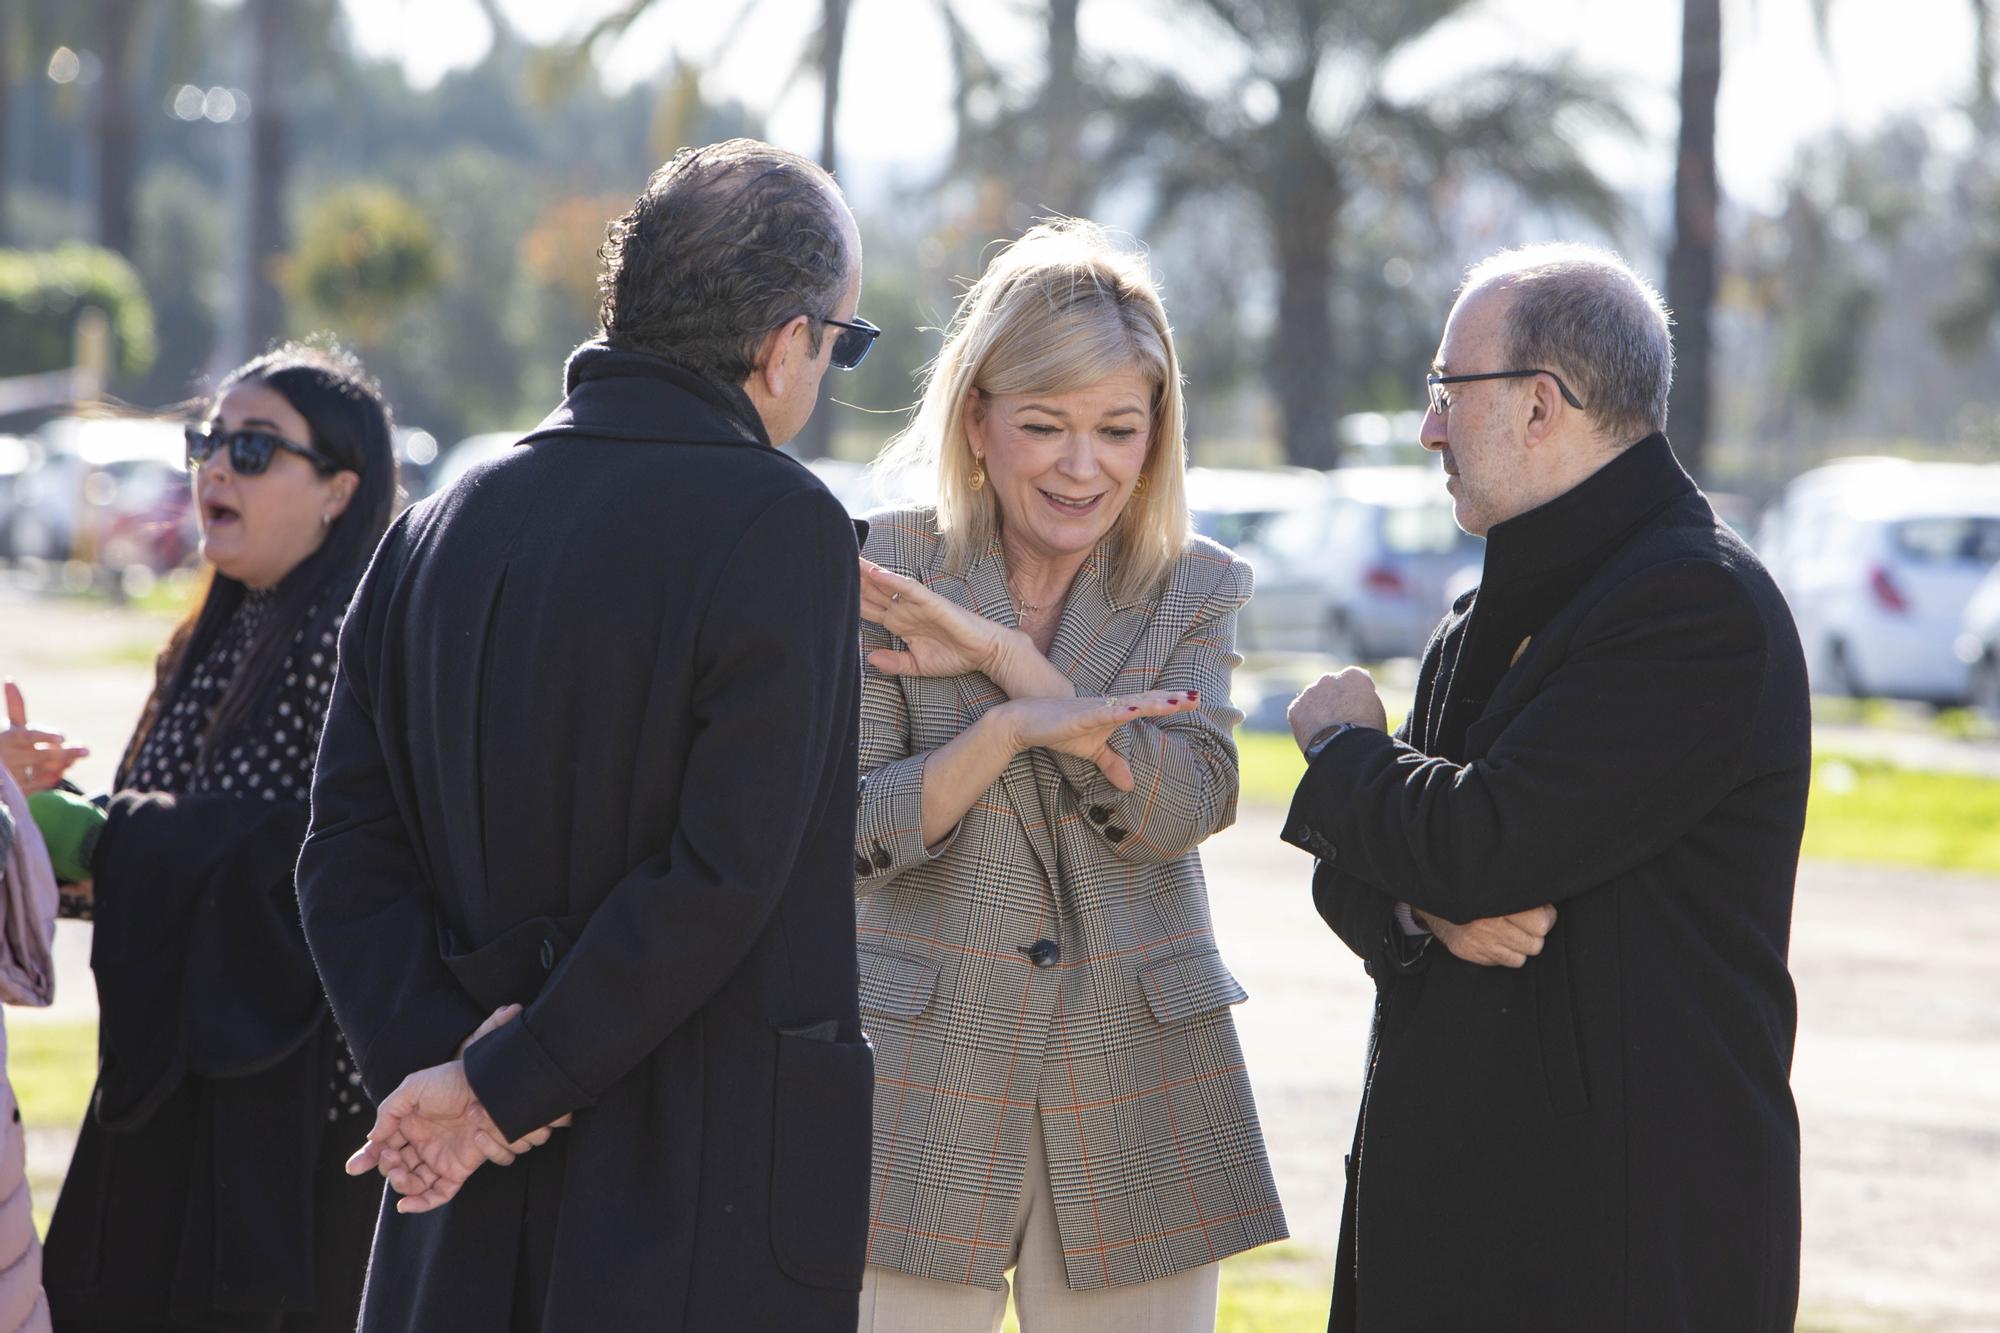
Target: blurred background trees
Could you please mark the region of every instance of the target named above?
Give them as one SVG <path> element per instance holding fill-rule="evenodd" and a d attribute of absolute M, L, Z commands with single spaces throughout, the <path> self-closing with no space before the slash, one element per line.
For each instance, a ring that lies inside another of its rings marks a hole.
<path fill-rule="evenodd" d="M 1026 43 L 995 42 L 990 12 L 971 0 L 721 0 L 730 17 L 711 50 L 664 49 L 651 76 L 611 78 L 607 56 L 675 8 L 662 0 L 619 0 L 553 41 L 524 36 L 503 0 L 474 0 L 493 37 L 484 54 L 426 86 L 356 48 L 344 0 L 16 0 L 0 8 L 0 247 L 0 376 L 42 368 L 66 337 L 56 305 L 102 302 L 118 334 L 112 390 L 140 404 L 171 403 L 274 337 L 328 327 L 362 351 L 407 420 L 441 437 L 531 425 L 559 396 L 562 357 L 595 327 L 595 250 L 605 225 L 676 146 L 766 130 L 765 116 L 794 87 L 816 96 L 812 151 L 850 183 L 868 242 L 866 312 L 890 331 L 861 373 L 828 380 L 842 404 L 800 448 L 864 458 L 896 429 L 960 289 L 995 244 L 1050 214 L 1087 214 L 1143 237 L 1165 282 L 1191 380 L 1194 448 L 1212 460 L 1330 465 L 1342 459 L 1354 413 L 1410 411 L 1463 265 L 1500 245 L 1557 233 L 1616 245 L 1660 280 L 1679 316 L 1680 371 L 1671 426 L 1695 467 L 1752 487 L 1859 436 L 1971 452 L 2000 448 L 2000 419 L 1979 388 L 2000 366 L 1991 330 L 2000 292 L 2000 163 L 1989 0 L 1967 0 L 1979 34 L 1965 61 L 1964 133 L 1913 120 L 1803 145 L 1770 201 L 1729 200 L 1718 189 L 1715 142 L 1726 23 L 1747 12 L 1737 0 L 1683 0 L 1673 184 L 1647 196 L 1605 176 L 1601 163 L 1659 140 L 1638 93 L 1570 60 L 1499 58 L 1417 78 L 1444 34 L 1478 19 L 1476 0 L 1019 0 L 1007 10 Z M 841 107 L 899 92 L 855 77 L 855 41 L 892 4 L 895 22 L 932 35 L 951 87 L 946 153 L 885 171 L 893 145 L 842 143 Z M 759 43 L 771 90 L 753 106 L 716 95 L 711 71 Z M 1092 33 L 1143 12 L 1163 37 L 1109 47 Z M 790 25 L 780 50 L 754 24 L 777 13 Z"/>

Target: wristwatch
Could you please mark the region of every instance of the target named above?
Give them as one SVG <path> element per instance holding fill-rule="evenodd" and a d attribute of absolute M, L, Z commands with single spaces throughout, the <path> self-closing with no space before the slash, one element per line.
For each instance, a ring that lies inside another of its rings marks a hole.
<path fill-rule="evenodd" d="M 1321 752 L 1337 737 L 1350 730 L 1358 729 L 1360 724 L 1349 722 L 1342 722 L 1322 729 L 1311 737 L 1304 751 L 1304 757 L 1309 765 L 1318 758 Z"/>

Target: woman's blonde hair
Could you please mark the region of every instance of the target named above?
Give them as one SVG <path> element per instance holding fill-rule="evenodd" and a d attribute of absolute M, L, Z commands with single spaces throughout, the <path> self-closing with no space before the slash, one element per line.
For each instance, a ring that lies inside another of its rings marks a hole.
<path fill-rule="evenodd" d="M 936 466 L 937 526 L 946 544 L 946 569 L 960 575 L 989 545 L 1000 524 L 993 490 L 972 487 L 975 460 L 965 420 L 970 394 L 1058 393 L 1088 387 L 1117 372 L 1135 369 L 1153 385 L 1151 428 L 1141 487 L 1132 492 L 1114 528 L 1118 559 L 1107 580 L 1114 601 L 1131 604 L 1154 595 L 1186 548 L 1189 526 L 1184 483 L 1185 414 L 1180 371 L 1167 316 L 1144 256 L 1115 246 L 1101 227 L 1081 219 L 1055 219 L 1038 224 L 993 259 L 959 304 L 944 344 L 926 374 L 924 392 L 913 421 L 884 451 L 877 465 L 890 472 Z"/>

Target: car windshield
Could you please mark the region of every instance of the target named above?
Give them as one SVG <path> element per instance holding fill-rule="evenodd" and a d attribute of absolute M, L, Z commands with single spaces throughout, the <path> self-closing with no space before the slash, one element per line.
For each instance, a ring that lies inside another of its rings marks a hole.
<path fill-rule="evenodd" d="M 1894 525 L 1894 540 L 1899 553 L 1910 560 L 1922 563 L 1957 563 L 1991 565 L 2000 562 L 2000 516 L 1943 515 L 1909 519 Z"/>

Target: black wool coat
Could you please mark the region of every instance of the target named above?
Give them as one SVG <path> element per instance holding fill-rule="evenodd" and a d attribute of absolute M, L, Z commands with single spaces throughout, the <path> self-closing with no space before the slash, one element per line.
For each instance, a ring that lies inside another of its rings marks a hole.
<path fill-rule="evenodd" d="M 768 447 L 747 405 L 647 356 L 587 345 L 571 361 L 566 402 L 519 447 L 406 514 L 386 537 L 347 618 L 298 878 L 306 937 L 371 1095 L 384 1098 L 411 1071 L 442 1062 L 494 1007 L 522 1001 L 525 1016 L 469 1049 L 467 1073 L 484 1106 L 511 1137 L 574 1111 L 574 1126 L 510 1168 L 483 1167 L 448 1206 L 421 1216 L 382 1212 L 361 1324 L 367 1330 L 853 1329 L 866 1232 L 872 1062 L 858 1023 L 851 856 L 856 796 L 858 583 L 856 529 L 809 469 Z"/>
<path fill-rule="evenodd" d="M 1313 892 L 1322 916 L 1366 963 L 1379 988 L 1368 1080 L 1352 1153 L 1331 1324 L 1335 1330 L 1618 1330 L 1761 1333 L 1792 1329 L 1799 1281 L 1799 1138 L 1789 1079 L 1796 1015 L 1786 949 L 1811 758 L 1806 674 L 1796 633 L 1779 592 L 1654 435 L 1555 501 L 1493 528 L 1481 586 L 1459 602 L 1427 647 L 1412 715 L 1398 736 L 1351 730 L 1332 740 L 1302 779 L 1283 836 L 1319 857 Z M 1519 970 L 1462 963 L 1435 941 L 1418 949 L 1393 924 L 1397 899 L 1460 923 L 1554 902 L 1559 916 L 1542 953 Z"/>
<path fill-rule="evenodd" d="M 97 895 L 91 959 L 100 999 L 98 1081 L 51 1224 L 43 1274 L 56 1319 L 156 1321 L 171 1314 L 193 1326 L 276 1327 L 278 1311 L 352 1308 L 355 1293 L 316 1291 L 314 1257 L 316 1193 L 315 1162 L 329 1126 L 325 1119 L 326 1009 L 299 927 L 291 877 L 306 818 L 297 802 L 125 791 L 112 798 L 92 862 Z"/>

